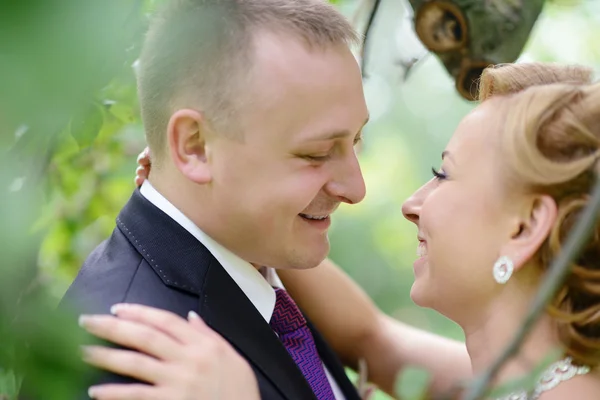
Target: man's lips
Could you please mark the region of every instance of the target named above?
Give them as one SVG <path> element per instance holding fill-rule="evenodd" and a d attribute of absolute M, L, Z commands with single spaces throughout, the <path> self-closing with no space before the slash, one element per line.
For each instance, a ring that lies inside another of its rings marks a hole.
<path fill-rule="evenodd" d="M 330 215 L 329 213 L 325 214 L 321 213 L 317 214 L 310 214 L 300 213 L 299 215 L 304 218 L 306 219 L 313 220 L 324 220 L 330 217 Z"/>
<path fill-rule="evenodd" d="M 310 210 L 299 213 L 300 216 L 307 219 L 315 220 L 326 219 L 332 215 L 337 209 L 339 207 L 339 203 L 334 205 L 333 206 L 333 207 L 325 209 L 317 210 Z"/>
<path fill-rule="evenodd" d="M 330 227 L 331 221 L 330 214 L 305 214 L 303 213 L 298 215 L 305 223 L 312 227 L 324 232 Z"/>

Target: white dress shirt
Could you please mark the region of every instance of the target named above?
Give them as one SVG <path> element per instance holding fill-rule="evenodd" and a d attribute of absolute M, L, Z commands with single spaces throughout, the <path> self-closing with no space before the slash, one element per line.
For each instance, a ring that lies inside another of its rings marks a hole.
<path fill-rule="evenodd" d="M 140 189 L 141 194 L 149 201 L 184 228 L 206 247 L 208 251 L 212 254 L 240 288 L 265 320 L 269 324 L 274 310 L 276 299 L 274 288 L 284 288 L 274 268 L 262 267 L 261 272 L 207 235 L 178 209 L 155 189 L 148 180 L 145 180 Z M 336 400 L 345 400 L 340 388 L 324 364 L 325 372 L 330 383 Z"/>

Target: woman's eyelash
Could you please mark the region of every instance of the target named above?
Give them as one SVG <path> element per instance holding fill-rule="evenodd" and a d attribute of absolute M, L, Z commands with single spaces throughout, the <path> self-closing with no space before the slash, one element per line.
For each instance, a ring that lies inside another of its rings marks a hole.
<path fill-rule="evenodd" d="M 445 173 L 436 171 L 436 169 L 432 167 L 431 171 L 434 176 L 435 179 L 439 180 L 443 180 L 447 178 L 446 174 Z"/>

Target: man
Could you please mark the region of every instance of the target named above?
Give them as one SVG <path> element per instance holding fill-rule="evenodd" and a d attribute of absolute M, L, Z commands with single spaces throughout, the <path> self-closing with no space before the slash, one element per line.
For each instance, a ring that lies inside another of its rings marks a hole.
<path fill-rule="evenodd" d="M 138 70 L 140 106 L 148 143 L 153 155 L 152 177 L 131 198 L 120 214 L 113 235 L 91 254 L 63 300 L 86 313 L 106 313 L 117 302 L 146 304 L 185 316 L 192 310 L 236 348 L 254 370 L 262 399 L 359 399 L 336 357 L 316 331 L 304 323 L 292 330 L 300 336 L 290 340 L 290 314 L 302 320 L 293 301 L 282 289 L 273 269 L 305 269 L 317 266 L 329 252 L 327 232 L 334 211 L 340 203 L 358 204 L 366 193 L 354 148 L 368 117 L 359 68 L 348 46 L 357 39 L 349 23 L 328 4 L 319 0 L 176 0 L 168 2 L 153 20 L 145 41 Z M 102 382 L 132 382 L 114 375 L 105 377 Z"/>

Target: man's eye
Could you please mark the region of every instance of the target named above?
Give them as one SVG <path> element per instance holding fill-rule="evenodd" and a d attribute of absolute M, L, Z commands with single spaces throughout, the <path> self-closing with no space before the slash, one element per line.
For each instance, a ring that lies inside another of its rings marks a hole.
<path fill-rule="evenodd" d="M 362 141 L 362 136 L 359 136 L 355 138 L 354 141 L 354 145 L 356 145 Z"/>
<path fill-rule="evenodd" d="M 301 157 L 304 158 L 304 159 L 315 162 L 320 162 L 327 161 L 330 157 L 329 153 L 325 155 L 305 155 Z"/>

